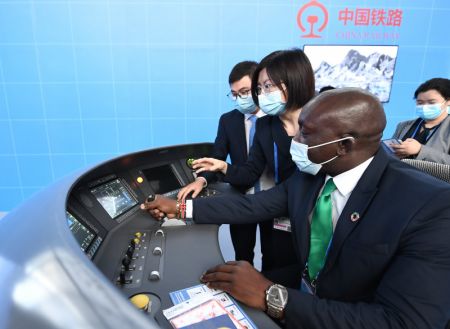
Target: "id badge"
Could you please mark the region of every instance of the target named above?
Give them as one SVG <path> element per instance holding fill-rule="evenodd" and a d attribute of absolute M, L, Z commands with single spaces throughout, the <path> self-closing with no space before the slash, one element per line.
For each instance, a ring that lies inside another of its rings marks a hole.
<path fill-rule="evenodd" d="M 274 218 L 273 223 L 273 228 L 279 230 L 289 232 L 291 232 L 291 225 L 290 218 L 286 217 L 277 217 L 279 218 Z"/>

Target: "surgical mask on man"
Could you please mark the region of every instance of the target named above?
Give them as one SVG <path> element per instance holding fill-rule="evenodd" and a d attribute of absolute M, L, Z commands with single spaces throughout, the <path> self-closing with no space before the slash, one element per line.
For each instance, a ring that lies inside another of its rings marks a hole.
<path fill-rule="evenodd" d="M 297 142 L 293 139 L 291 143 L 290 151 L 292 159 L 297 166 L 300 171 L 313 175 L 315 175 L 319 172 L 322 167 L 322 165 L 330 162 L 336 159 L 339 156 L 337 155 L 330 159 L 319 164 L 313 163 L 308 157 L 308 149 L 316 148 L 341 141 L 349 139 L 355 139 L 351 136 L 350 136 L 324 143 L 317 145 L 309 147 L 305 144 Z"/>
<path fill-rule="evenodd" d="M 245 114 L 249 114 L 254 112 L 256 108 L 256 106 L 253 101 L 252 97 L 248 95 L 246 98 L 242 98 L 238 96 L 235 101 L 236 108 L 242 113 Z"/>
<path fill-rule="evenodd" d="M 416 105 L 416 112 L 417 116 L 424 120 L 433 120 L 439 117 L 441 113 L 444 110 L 440 107 L 443 103 L 439 104 Z M 448 112 L 448 107 L 447 110 Z"/>
<path fill-rule="evenodd" d="M 268 115 L 272 115 L 273 116 L 282 114 L 286 110 L 285 107 L 286 103 L 282 101 L 282 90 L 277 90 L 266 94 L 264 93 L 258 95 L 258 99 L 259 107 L 262 111 Z"/>

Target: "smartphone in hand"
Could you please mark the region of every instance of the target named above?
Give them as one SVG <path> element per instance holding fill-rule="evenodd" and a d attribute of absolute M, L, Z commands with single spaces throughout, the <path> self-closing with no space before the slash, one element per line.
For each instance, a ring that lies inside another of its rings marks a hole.
<path fill-rule="evenodd" d="M 392 138 L 390 139 L 382 140 L 382 141 L 387 148 L 392 152 L 395 152 L 393 148 L 392 149 L 392 145 L 401 144 L 402 142 L 403 141 L 396 139 Z"/>

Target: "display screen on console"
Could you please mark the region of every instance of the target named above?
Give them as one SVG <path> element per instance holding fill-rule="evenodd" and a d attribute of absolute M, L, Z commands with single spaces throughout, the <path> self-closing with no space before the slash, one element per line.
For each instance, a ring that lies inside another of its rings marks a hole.
<path fill-rule="evenodd" d="M 164 165 L 161 166 L 143 170 L 142 171 L 147 179 L 151 187 L 156 194 L 161 194 L 181 188 L 182 186 L 176 176 L 171 165 Z"/>
<path fill-rule="evenodd" d="M 131 195 L 124 185 L 119 179 L 116 179 L 102 185 L 96 187 L 91 190 L 91 192 L 106 211 L 113 219 L 117 217 L 125 212 L 138 203 Z"/>
<path fill-rule="evenodd" d="M 72 233 L 84 252 L 86 250 L 94 239 L 95 235 L 92 231 L 77 220 L 73 215 L 66 211 L 67 222 Z"/>

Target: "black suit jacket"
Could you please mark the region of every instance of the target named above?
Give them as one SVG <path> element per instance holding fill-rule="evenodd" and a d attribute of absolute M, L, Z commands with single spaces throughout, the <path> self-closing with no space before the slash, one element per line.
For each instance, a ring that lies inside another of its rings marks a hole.
<path fill-rule="evenodd" d="M 225 113 L 220 117 L 217 134 L 214 144 L 213 152 L 211 157 L 225 161 L 229 154 L 231 162 L 235 165 L 237 165 L 245 163 L 248 157 L 247 150 L 247 145 L 245 131 L 244 114 L 235 109 L 229 112 Z M 213 181 L 216 177 L 216 174 L 212 172 L 206 172 L 199 175 L 203 177 L 209 182 Z M 239 184 L 237 187 L 241 192 L 245 192 L 245 190 L 254 185 Z"/>
<path fill-rule="evenodd" d="M 450 317 L 450 185 L 421 172 L 386 154 L 384 150 L 380 149 L 354 189 L 338 221 L 325 265 L 318 279 L 317 292 L 315 296 L 290 288 L 288 303 L 285 310 L 286 327 L 311 329 L 328 328 L 338 329 L 385 328 L 443 328 Z M 284 272 L 284 278 L 300 278 L 309 253 L 309 217 L 325 177 L 308 175 L 297 171 L 290 179 L 270 190 L 251 196 L 214 198 L 194 201 L 194 220 L 199 223 L 231 223 L 290 215 L 294 242 L 300 266 Z M 355 211 L 361 218 L 353 223 L 350 218 Z M 290 287 L 298 288 L 298 279 L 291 281 Z"/>
<path fill-rule="evenodd" d="M 237 186 L 253 186 L 263 173 L 267 166 L 270 175 L 274 175 L 275 171 L 274 152 L 274 142 L 276 143 L 278 152 L 278 168 L 279 182 L 284 181 L 292 175 L 296 168 L 295 164 L 292 160 L 290 153 L 290 148 L 292 137 L 288 136 L 278 116 L 267 116 L 257 119 L 256 130 L 252 146 L 249 153 L 248 159 L 244 164 L 240 165 L 233 164 L 228 166 L 227 172 L 223 180 Z"/>

